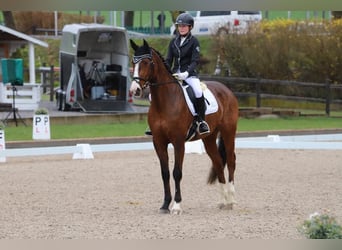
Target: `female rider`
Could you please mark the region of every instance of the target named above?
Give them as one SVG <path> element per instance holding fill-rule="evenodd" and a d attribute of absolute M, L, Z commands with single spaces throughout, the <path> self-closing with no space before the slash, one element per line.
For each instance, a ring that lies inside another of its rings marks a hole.
<path fill-rule="evenodd" d="M 205 113 L 206 107 L 202 89 L 200 85 L 200 81 L 197 75 L 196 69 L 199 62 L 200 54 L 200 46 L 197 38 L 191 35 L 191 30 L 194 25 L 194 19 L 189 13 L 182 13 L 177 18 L 175 23 L 177 30 L 176 36 L 170 41 L 166 58 L 166 62 L 169 66 L 177 79 L 183 80 L 191 86 L 194 91 L 196 99 L 194 105 L 195 110 L 197 114 L 196 118 L 198 126 L 197 130 L 200 135 L 205 134 L 210 132 L 209 126 L 205 121 Z"/>

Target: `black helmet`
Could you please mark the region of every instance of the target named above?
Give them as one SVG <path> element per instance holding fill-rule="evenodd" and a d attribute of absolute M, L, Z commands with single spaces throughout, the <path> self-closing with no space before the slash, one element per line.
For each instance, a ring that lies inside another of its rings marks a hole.
<path fill-rule="evenodd" d="M 194 25 L 194 20 L 192 16 L 188 13 L 181 13 L 177 18 L 175 24 L 177 25 L 181 24 L 186 25 L 193 27 Z"/>

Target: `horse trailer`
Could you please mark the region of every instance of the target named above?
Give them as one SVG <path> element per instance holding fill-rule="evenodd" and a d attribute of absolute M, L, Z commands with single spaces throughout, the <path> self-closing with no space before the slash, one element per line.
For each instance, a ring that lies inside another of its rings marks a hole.
<path fill-rule="evenodd" d="M 56 92 L 56 97 L 58 109 L 62 111 L 73 110 L 82 110 L 85 112 L 132 112 L 132 107 L 128 101 L 130 80 L 129 61 L 128 34 L 125 28 L 98 24 L 70 24 L 63 27 L 59 56 L 60 62 L 60 87 Z"/>

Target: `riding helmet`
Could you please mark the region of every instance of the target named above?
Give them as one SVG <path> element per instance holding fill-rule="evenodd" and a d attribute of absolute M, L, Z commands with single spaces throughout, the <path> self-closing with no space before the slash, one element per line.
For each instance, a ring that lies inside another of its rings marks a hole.
<path fill-rule="evenodd" d="M 186 25 L 193 27 L 194 25 L 194 20 L 192 16 L 188 13 L 181 13 L 176 19 L 176 20 L 175 24 L 177 25 L 181 24 Z"/>

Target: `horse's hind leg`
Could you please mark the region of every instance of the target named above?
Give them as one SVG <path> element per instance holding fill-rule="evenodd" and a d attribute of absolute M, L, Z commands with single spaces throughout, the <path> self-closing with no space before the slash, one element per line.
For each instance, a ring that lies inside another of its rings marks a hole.
<path fill-rule="evenodd" d="M 233 133 L 232 131 L 227 133 L 222 132 L 221 137 L 219 143 L 219 149 L 220 153 L 226 160 L 227 161 L 223 164 L 227 163 L 228 169 L 228 185 L 221 185 L 221 190 L 225 198 L 225 202 L 223 206 L 223 208 L 225 208 L 232 209 L 233 205 L 237 203 L 235 199 L 234 175 L 235 173 L 236 164 L 235 145 L 235 132 Z"/>
<path fill-rule="evenodd" d="M 206 151 L 212 162 L 212 166 L 208 181 L 209 184 L 213 184 L 217 179 L 218 181 L 221 189 L 222 201 L 220 205 L 220 207 L 222 207 L 227 206 L 228 200 L 228 192 L 225 179 L 224 172 L 225 159 L 223 159 L 217 147 L 216 140 L 216 135 L 206 137 L 203 141 L 205 146 Z"/>
<path fill-rule="evenodd" d="M 222 159 L 217 148 L 216 141 L 216 135 L 211 135 L 203 139 L 205 149 L 212 162 L 212 167 L 210 175 L 208 181 L 209 184 L 213 184 L 218 178 L 219 183 L 224 183 L 226 182 L 224 174 L 224 167 Z"/>

